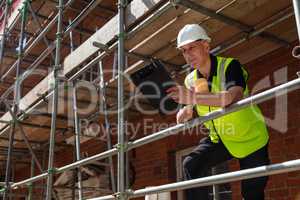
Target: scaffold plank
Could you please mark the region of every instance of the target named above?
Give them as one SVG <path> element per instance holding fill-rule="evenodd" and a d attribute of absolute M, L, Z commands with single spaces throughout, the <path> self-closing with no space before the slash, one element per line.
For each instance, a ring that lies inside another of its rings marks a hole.
<path fill-rule="evenodd" d="M 93 46 L 92 42 L 96 41 L 102 44 L 106 44 L 111 41 L 117 36 L 118 32 L 118 16 L 115 16 L 100 29 L 95 33 L 87 40 L 75 50 L 65 58 L 63 65 L 64 65 L 64 73 L 65 75 L 69 73 L 74 69 L 81 64 L 91 56 L 98 51 L 98 48 Z M 126 21 L 128 26 L 144 15 L 152 9 L 154 8 L 154 6 L 162 0 L 154 0 L 148 3 L 142 0 L 137 0 L 129 4 L 127 8 L 126 14 L 127 18 Z"/>

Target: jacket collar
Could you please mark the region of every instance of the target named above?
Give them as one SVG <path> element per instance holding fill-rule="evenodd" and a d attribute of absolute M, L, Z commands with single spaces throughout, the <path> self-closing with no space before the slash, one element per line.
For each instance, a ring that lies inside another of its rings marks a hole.
<path fill-rule="evenodd" d="M 217 60 L 216 56 L 215 56 L 211 54 L 210 55 L 211 63 L 210 74 L 208 80 L 210 82 L 212 81 L 212 77 L 217 75 Z M 198 69 L 197 72 L 197 78 L 202 78 L 204 77 Z"/>

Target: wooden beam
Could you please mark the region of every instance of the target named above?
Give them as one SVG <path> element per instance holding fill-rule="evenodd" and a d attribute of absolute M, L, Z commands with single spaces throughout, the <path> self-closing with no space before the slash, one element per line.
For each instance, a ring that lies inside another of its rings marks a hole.
<path fill-rule="evenodd" d="M 64 66 L 64 74 L 66 75 L 70 73 L 74 69 L 80 65 L 86 60 L 99 50 L 97 47 L 93 46 L 92 42 L 96 41 L 102 44 L 107 44 L 115 38 L 118 31 L 118 16 L 115 16 L 109 21 L 100 29 L 74 51 L 66 57 L 63 64 Z M 126 17 L 127 27 L 134 23 L 137 19 L 141 17 L 154 8 L 156 4 L 163 0 L 154 0 L 146 4 L 143 0 L 136 0 L 127 6 L 126 13 Z"/>
<path fill-rule="evenodd" d="M 65 59 L 64 66 L 64 73 L 66 74 L 80 64 L 90 56 L 98 50 L 98 48 L 92 46 L 92 42 L 96 40 L 101 43 L 105 44 L 114 38 L 115 34 L 117 31 L 117 17 L 114 17 L 98 31 L 92 36 L 76 50 Z M 53 74 L 51 73 L 43 80 L 31 91 L 21 99 L 20 104 L 21 110 L 25 110 L 40 98 L 40 95 L 42 95 L 49 90 L 49 81 L 53 79 Z M 148 12 L 154 7 L 156 3 L 157 3 L 163 0 L 156 0 L 151 3 L 145 3 L 141 0 L 132 2 L 128 7 L 127 12 L 128 20 L 127 18 L 128 25 L 132 24 L 134 21 Z M 11 118 L 7 112 L 3 117 L 3 119 L 10 120 Z M 0 124 L 0 129 L 6 125 Z M 80 56 L 77 55 L 80 54 Z"/>
<path fill-rule="evenodd" d="M 8 30 L 12 29 L 12 28 L 16 23 L 19 20 L 20 16 L 20 11 L 19 11 L 22 7 L 24 2 L 28 0 L 21 0 L 18 4 L 14 9 L 10 15 L 7 22 L 7 26 Z M 2 32 L 4 30 L 1 30 L 1 34 Z M 0 37 L 1 40 L 3 38 L 1 37 Z"/>

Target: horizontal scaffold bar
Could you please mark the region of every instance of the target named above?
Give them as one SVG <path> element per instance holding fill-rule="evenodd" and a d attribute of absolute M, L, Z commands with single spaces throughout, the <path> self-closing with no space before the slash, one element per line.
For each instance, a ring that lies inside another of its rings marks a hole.
<path fill-rule="evenodd" d="M 135 198 L 144 196 L 148 194 L 154 194 L 163 192 L 167 192 L 192 188 L 217 184 L 221 184 L 236 181 L 253 178 L 290 172 L 300 170 L 300 159 L 289 161 L 281 163 L 269 165 L 248 169 L 225 173 L 191 180 L 174 183 L 151 187 L 134 191 L 130 190 L 127 191 L 129 198 Z M 90 199 L 88 200 L 112 200 L 116 199 L 116 195 L 109 195 Z"/>

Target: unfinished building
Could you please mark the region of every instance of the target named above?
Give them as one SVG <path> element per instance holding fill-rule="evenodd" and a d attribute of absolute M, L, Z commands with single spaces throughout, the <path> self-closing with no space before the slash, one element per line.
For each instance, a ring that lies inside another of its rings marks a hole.
<path fill-rule="evenodd" d="M 241 199 L 239 183 L 241 179 L 270 175 L 265 195 L 267 199 L 300 199 L 300 154 L 298 142 L 300 138 L 300 109 L 297 105 L 300 101 L 299 91 L 300 79 L 298 59 L 299 55 L 299 18 L 300 4 L 297 0 L 121 0 L 2 0 L 0 8 L 0 30 L 1 34 L 0 59 L 0 146 L 1 198 L 6 199 L 125 199 L 131 198 L 148 199 L 185 199 L 182 190 L 192 186 L 213 185 L 211 196 L 215 199 Z M 176 36 L 183 25 L 191 23 L 199 24 L 206 28 L 212 39 L 210 53 L 238 58 L 250 73 L 249 83 L 251 96 L 227 108 L 183 124 L 176 124 L 176 112 L 167 115 L 159 113 L 137 89 L 128 76 L 155 60 L 161 61 L 176 82 L 182 85 L 186 74 L 191 70 L 176 47 Z M 270 136 L 269 150 L 272 165 L 247 171 L 239 171 L 237 160 L 232 160 L 207 172 L 210 180 L 197 179 L 193 182 L 182 181 L 182 161 L 204 135 L 198 132 L 197 127 L 204 122 L 245 107 L 251 103 L 259 104 L 266 119 Z"/>

